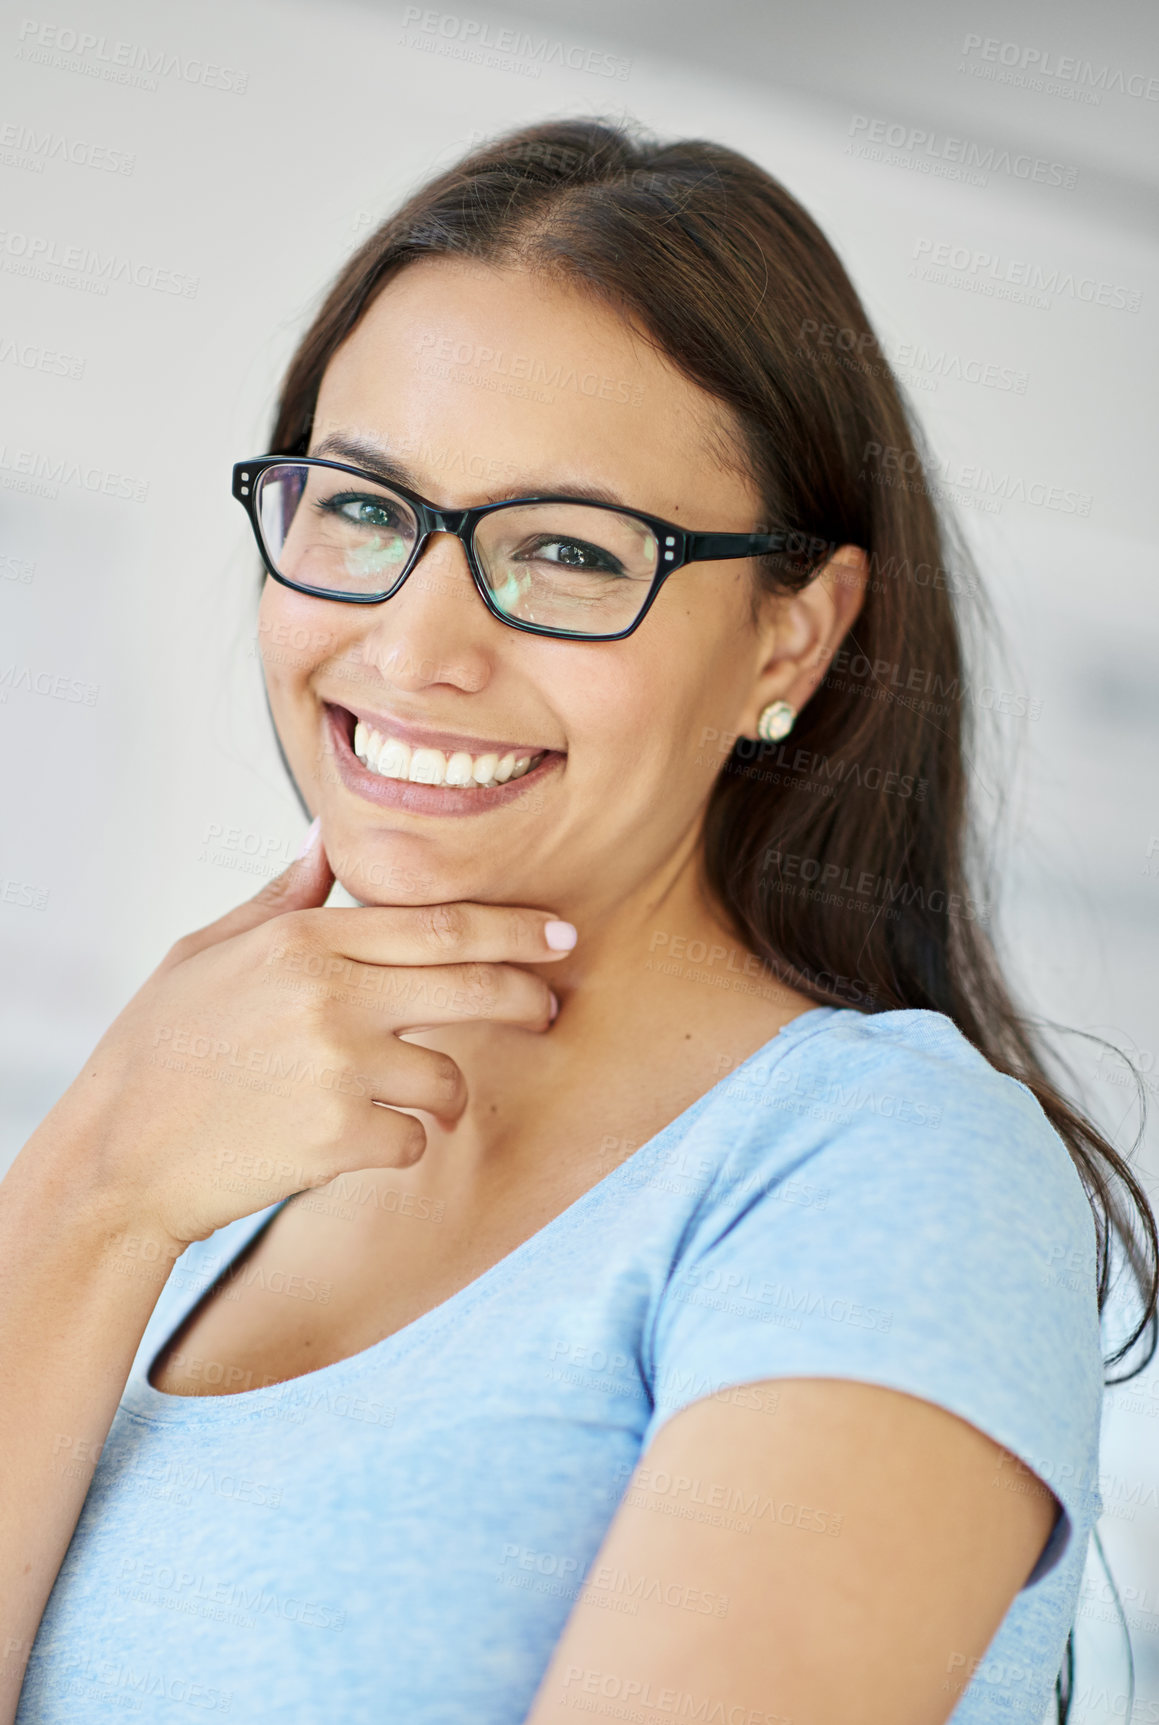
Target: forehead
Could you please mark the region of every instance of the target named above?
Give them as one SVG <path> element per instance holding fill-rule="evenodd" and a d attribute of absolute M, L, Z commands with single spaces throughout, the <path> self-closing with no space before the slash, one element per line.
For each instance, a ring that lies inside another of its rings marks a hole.
<path fill-rule="evenodd" d="M 531 270 L 492 267 L 468 260 L 437 258 L 406 265 L 386 286 L 328 364 L 319 394 L 311 447 L 336 434 L 373 443 L 406 460 L 436 503 L 486 502 L 499 486 L 521 482 L 603 485 L 666 518 L 691 520 L 693 511 L 752 506 L 729 410 L 698 387 L 612 308 L 567 282 Z"/>

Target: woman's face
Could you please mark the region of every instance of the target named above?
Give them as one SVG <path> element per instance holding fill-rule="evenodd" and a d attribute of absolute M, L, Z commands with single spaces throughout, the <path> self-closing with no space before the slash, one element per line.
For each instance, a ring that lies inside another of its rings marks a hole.
<path fill-rule="evenodd" d="M 610 643 L 556 640 L 513 630 L 487 613 L 456 538 L 437 533 L 399 594 L 378 605 L 362 606 L 309 597 L 267 580 L 261 601 L 260 636 L 273 715 L 295 777 L 316 814 L 336 877 L 365 903 L 420 903 L 460 899 L 533 905 L 564 912 L 613 902 L 664 877 L 673 856 L 686 853 L 733 733 L 754 733 L 769 637 L 755 632 L 750 613 L 750 564 L 740 560 L 687 566 L 671 575 L 635 634 Z M 598 301 L 540 275 L 439 258 L 408 265 L 390 282 L 328 365 L 320 390 L 310 452 L 370 468 L 375 450 L 408 472 L 408 486 L 438 506 L 465 507 L 512 496 L 602 489 L 626 505 L 697 530 L 752 531 L 761 509 L 753 486 L 712 452 L 733 445 L 725 412 Z M 546 755 L 539 767 L 502 789 L 402 787 L 354 758 L 352 715 L 385 737 L 479 761 L 489 754 Z"/>

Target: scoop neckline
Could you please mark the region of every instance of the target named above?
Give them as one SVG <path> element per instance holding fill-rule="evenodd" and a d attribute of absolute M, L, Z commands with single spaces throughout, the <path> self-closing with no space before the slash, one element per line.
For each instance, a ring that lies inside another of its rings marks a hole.
<path fill-rule="evenodd" d="M 477 1302 L 526 1263 L 539 1255 L 560 1231 L 616 1185 L 628 1170 L 635 1169 L 679 1128 L 686 1128 L 724 1086 L 772 1051 L 782 1052 L 807 1026 L 814 1034 L 851 1009 L 820 1005 L 796 1016 L 564 1209 L 467 1284 L 396 1331 L 344 1358 L 269 1385 L 222 1395 L 183 1396 L 159 1390 L 148 1381 L 151 1367 L 198 1305 L 212 1283 L 232 1269 L 259 1233 L 277 1217 L 294 1193 L 243 1221 L 252 1222 L 224 1266 L 209 1265 L 208 1273 L 197 1273 L 192 1291 L 166 1320 L 163 1336 L 150 1341 L 148 1325 L 121 1399 L 122 1409 L 145 1422 L 198 1424 L 263 1417 L 280 1400 L 309 1394 L 309 1386 L 332 1385 L 361 1373 L 372 1360 L 401 1358 Z"/>

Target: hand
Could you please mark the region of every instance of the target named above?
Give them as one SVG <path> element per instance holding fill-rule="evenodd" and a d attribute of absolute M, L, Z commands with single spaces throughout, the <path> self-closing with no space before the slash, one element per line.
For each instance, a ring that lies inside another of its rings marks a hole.
<path fill-rule="evenodd" d="M 403 1108 L 423 1110 L 451 1125 L 468 1100 L 463 1074 L 451 1056 L 399 1040 L 401 1033 L 483 1017 L 544 1032 L 557 1009 L 547 982 L 519 966 L 564 956 L 544 938 L 551 914 L 540 910 L 463 902 L 416 907 L 322 908 L 334 878 L 318 835 L 305 853 L 250 901 L 178 942 L 102 1038 L 85 1069 L 54 1110 L 101 1201 L 169 1246 L 171 1256 L 228 1223 L 289 1195 L 366 1167 L 409 1167 L 425 1153 L 426 1129 Z"/>

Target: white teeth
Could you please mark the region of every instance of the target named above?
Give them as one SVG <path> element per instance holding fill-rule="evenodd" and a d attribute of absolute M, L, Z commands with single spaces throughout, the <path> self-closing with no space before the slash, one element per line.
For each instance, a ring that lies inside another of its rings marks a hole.
<path fill-rule="evenodd" d="M 378 747 L 370 763 L 381 776 L 403 779 L 409 779 L 412 753 L 409 745 L 395 739 L 386 739 L 371 730 L 371 737 L 376 740 Z"/>
<path fill-rule="evenodd" d="M 446 757 L 440 750 L 428 748 L 416 748 L 413 752 L 410 764 L 409 778 L 410 782 L 432 785 L 439 785 L 443 783 L 446 769 Z"/>
<path fill-rule="evenodd" d="M 449 755 L 435 748 L 412 748 L 401 740 L 384 736 L 362 720 L 357 720 L 353 737 L 353 751 L 359 760 L 380 776 L 433 786 L 492 787 L 522 776 L 541 760 L 546 750 L 529 756 L 509 752 L 501 757 L 495 751 L 475 757 L 466 751 L 455 751 Z"/>

